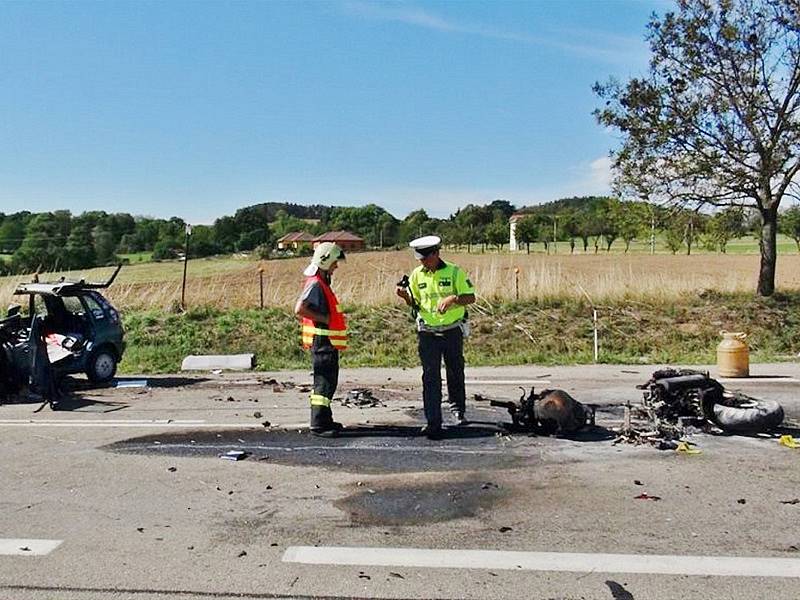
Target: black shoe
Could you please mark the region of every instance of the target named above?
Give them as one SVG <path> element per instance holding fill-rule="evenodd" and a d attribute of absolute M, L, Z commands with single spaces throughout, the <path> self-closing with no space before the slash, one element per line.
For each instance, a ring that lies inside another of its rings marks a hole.
<path fill-rule="evenodd" d="M 420 433 L 426 437 L 431 440 L 439 440 L 444 437 L 444 433 L 441 427 L 434 427 L 427 425 L 421 428 Z"/>
<path fill-rule="evenodd" d="M 321 428 L 313 428 L 309 430 L 311 434 L 316 437 L 327 438 L 332 438 L 337 437 L 338 433 L 338 429 L 328 428 L 323 429 Z"/>

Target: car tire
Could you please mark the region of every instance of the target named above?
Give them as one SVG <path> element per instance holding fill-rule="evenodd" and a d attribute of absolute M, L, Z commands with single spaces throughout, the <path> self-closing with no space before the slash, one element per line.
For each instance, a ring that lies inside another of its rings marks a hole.
<path fill-rule="evenodd" d="M 92 353 L 89 359 L 86 371 L 87 376 L 92 382 L 99 383 L 105 383 L 111 380 L 115 376 L 117 368 L 117 360 L 115 354 L 110 350 L 106 348 L 101 348 Z"/>

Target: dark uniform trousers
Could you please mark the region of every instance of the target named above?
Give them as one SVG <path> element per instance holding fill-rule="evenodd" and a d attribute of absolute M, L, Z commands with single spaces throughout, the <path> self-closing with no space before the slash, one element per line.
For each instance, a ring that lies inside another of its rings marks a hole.
<path fill-rule="evenodd" d="M 329 403 L 333 398 L 338 384 L 339 368 L 339 351 L 330 346 L 320 348 L 316 347 L 311 348 L 313 371 L 313 395 L 323 396 Z M 329 429 L 333 422 L 332 411 L 328 403 L 328 406 L 318 405 L 311 405 L 311 429 Z"/>
<path fill-rule="evenodd" d="M 440 333 L 418 332 L 418 348 L 423 370 L 423 400 L 425 416 L 429 426 L 434 429 L 440 427 L 442 423 L 441 403 L 442 397 L 441 364 L 444 357 L 446 372 L 449 404 L 452 412 L 464 414 L 465 408 L 465 398 L 463 343 L 462 330 L 457 327 Z"/>

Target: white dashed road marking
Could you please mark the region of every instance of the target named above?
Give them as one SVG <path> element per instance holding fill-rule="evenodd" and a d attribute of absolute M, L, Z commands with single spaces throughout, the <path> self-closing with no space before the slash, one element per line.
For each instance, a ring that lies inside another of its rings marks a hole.
<path fill-rule="evenodd" d="M 25 556 L 30 555 L 47 555 L 61 544 L 63 540 L 33 539 L 26 539 L 0 538 L 0 555 L 21 555 Z"/>
<path fill-rule="evenodd" d="M 318 547 L 296 546 L 287 548 L 282 561 L 310 564 L 429 568 L 488 569 L 577 572 L 631 573 L 678 575 L 758 577 L 783 577 L 800 578 L 800 559 L 759 557 L 648 555 L 644 555 L 468 550 L 362 547 Z"/>

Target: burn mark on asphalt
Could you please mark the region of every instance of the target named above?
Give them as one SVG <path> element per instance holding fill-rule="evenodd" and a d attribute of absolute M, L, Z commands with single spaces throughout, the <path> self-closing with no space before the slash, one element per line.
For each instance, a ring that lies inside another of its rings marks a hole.
<path fill-rule="evenodd" d="M 447 429 L 444 440 L 432 441 L 420 436 L 417 427 L 401 426 L 380 426 L 347 428 L 336 438 L 316 438 L 306 430 L 273 430 L 265 431 L 243 430 L 166 432 L 122 440 L 104 447 L 106 451 L 145 455 L 194 457 L 217 457 L 232 449 L 250 453 L 247 460 L 288 465 L 321 467 L 358 473 L 394 473 L 401 472 L 466 471 L 513 468 L 526 464 L 530 459 L 514 453 L 497 434 L 495 427 L 475 426 Z"/>
<path fill-rule="evenodd" d="M 408 484 L 401 486 L 394 485 L 382 488 L 374 484 L 370 489 L 359 491 L 335 502 L 336 507 L 349 514 L 352 523 L 356 525 L 383 525 L 388 526 L 415 525 L 474 517 L 479 513 L 489 508 L 510 494 L 506 490 L 497 486 L 485 486 L 482 479 L 472 479 L 455 482 L 445 481 L 432 483 Z"/>

